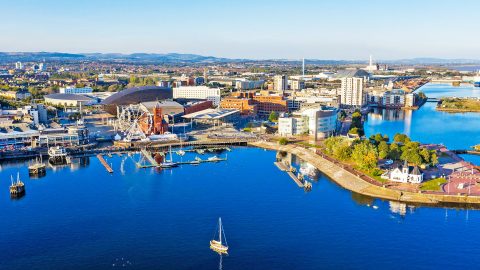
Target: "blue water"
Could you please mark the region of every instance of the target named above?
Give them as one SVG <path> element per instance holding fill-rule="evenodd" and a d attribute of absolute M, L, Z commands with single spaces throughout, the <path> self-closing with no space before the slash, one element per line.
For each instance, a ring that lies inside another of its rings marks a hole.
<path fill-rule="evenodd" d="M 412 111 L 376 109 L 368 115 L 368 119 L 365 123 L 365 131 L 368 136 L 377 133 L 387 134 L 392 138 L 397 133 L 403 133 L 409 135 L 412 139 L 425 143 L 441 143 L 452 149 L 468 149 L 474 145 L 480 144 L 480 113 L 456 113 L 440 112 L 435 110 L 436 103 L 427 103 L 418 110 Z M 461 97 L 480 97 L 480 89 L 472 86 L 466 86 L 454 87 L 448 84 L 427 84 L 417 91 L 423 91 L 430 98 L 450 97 L 454 96 Z M 466 159 L 480 165 L 478 157 L 466 156 Z"/>
<path fill-rule="evenodd" d="M 30 179 L 23 164 L 3 165 L 0 175 L 0 269 L 116 269 L 125 264 L 126 269 L 218 269 L 220 257 L 209 249 L 208 242 L 213 236 L 218 216 L 222 217 L 231 255 L 222 258 L 222 269 L 443 269 L 476 268 L 480 261 L 480 234 L 480 212 L 437 208 L 414 208 L 353 194 L 339 187 L 318 172 L 311 193 L 305 193 L 289 177 L 274 166 L 276 152 L 252 148 L 237 148 L 228 153 L 228 162 L 179 167 L 172 170 L 137 169 L 130 158 L 115 156 L 107 160 L 113 164 L 115 174 L 109 175 L 96 158 L 91 158 L 87 166 L 74 169 L 47 170 L 47 176 L 39 179 Z M 8 195 L 9 176 L 19 171 L 26 184 L 27 194 L 22 200 L 12 201 Z M 188 155 L 182 159 L 191 160 L 194 155 Z M 125 159 L 122 173 L 121 160 Z"/>

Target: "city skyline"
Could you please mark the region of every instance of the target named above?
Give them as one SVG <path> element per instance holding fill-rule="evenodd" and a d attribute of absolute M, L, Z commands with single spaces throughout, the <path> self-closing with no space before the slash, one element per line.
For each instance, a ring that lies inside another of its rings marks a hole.
<path fill-rule="evenodd" d="M 318 59 L 363 60 L 371 54 L 377 59 L 399 59 L 423 57 L 480 59 L 480 54 L 475 47 L 478 38 L 474 36 L 475 24 L 470 23 L 480 5 L 471 1 L 423 1 L 419 4 L 412 1 L 391 1 L 387 3 L 375 1 L 343 1 L 339 3 L 313 3 L 309 1 L 298 1 L 294 4 L 283 1 L 247 1 L 228 3 L 212 1 L 172 3 L 157 3 L 149 0 L 135 2 L 135 7 L 128 1 L 84 1 L 77 3 L 50 0 L 41 2 L 29 1 L 5 1 L 3 41 L 0 45 L 0 51 L 14 52 L 23 51 L 52 51 L 74 53 L 187 53 L 218 57 L 256 59 Z M 447 14 L 449 20 L 443 20 Z"/>

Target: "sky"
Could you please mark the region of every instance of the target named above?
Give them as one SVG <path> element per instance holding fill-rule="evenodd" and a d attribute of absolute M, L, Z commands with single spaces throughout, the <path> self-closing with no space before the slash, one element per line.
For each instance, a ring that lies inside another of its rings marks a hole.
<path fill-rule="evenodd" d="M 217 0 L 45 0 L 0 0 L 0 52 L 39 51 L 82 53 L 100 52 L 105 53 L 189 53 L 219 57 L 259 59 L 335 59 L 356 60 L 367 59 L 370 54 L 376 59 L 383 60 L 424 57 L 480 59 L 480 1 L 476 0 L 313 0 Z"/>

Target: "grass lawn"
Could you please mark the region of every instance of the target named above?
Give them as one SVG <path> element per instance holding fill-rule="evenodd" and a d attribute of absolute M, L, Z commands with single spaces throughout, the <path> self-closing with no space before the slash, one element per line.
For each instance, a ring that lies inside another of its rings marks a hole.
<path fill-rule="evenodd" d="M 373 172 L 362 169 L 354 164 L 352 164 L 354 168 L 360 171 L 369 176 L 378 182 L 383 184 L 388 182 L 388 180 L 386 179 L 381 178 L 381 175 L 374 175 L 374 173 Z M 384 171 L 380 170 L 376 172 L 379 173 L 384 173 L 382 172 Z"/>
<path fill-rule="evenodd" d="M 420 187 L 420 190 L 427 191 L 439 191 L 441 187 L 441 185 L 447 182 L 447 180 L 443 178 L 434 178 L 436 179 L 429 180 L 422 183 Z"/>
<path fill-rule="evenodd" d="M 465 111 L 480 111 L 480 101 L 478 100 L 462 98 L 444 98 L 441 103 L 439 107 L 440 110 L 449 110 L 456 111 L 454 110 Z"/>

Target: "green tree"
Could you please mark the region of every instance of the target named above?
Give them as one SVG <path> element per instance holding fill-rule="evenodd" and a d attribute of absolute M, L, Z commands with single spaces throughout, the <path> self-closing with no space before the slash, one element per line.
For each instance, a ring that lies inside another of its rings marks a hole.
<path fill-rule="evenodd" d="M 363 127 L 362 124 L 362 116 L 360 112 L 359 111 L 355 111 L 352 115 L 351 129 L 352 128 L 356 128 L 354 127 L 361 129 Z"/>
<path fill-rule="evenodd" d="M 283 137 L 279 139 L 278 143 L 281 145 L 286 145 L 288 143 L 288 139 L 287 138 L 283 138 Z"/>
<path fill-rule="evenodd" d="M 430 164 L 434 166 L 439 163 L 437 155 L 435 151 L 432 151 L 431 155 L 430 156 Z"/>
<path fill-rule="evenodd" d="M 356 127 L 352 128 L 351 128 L 348 133 L 350 134 L 359 135 L 359 129 Z"/>
<path fill-rule="evenodd" d="M 271 122 L 276 122 L 278 119 L 278 113 L 274 111 L 272 111 L 269 116 L 268 119 Z"/>
<path fill-rule="evenodd" d="M 394 142 L 405 144 L 406 143 L 410 140 L 407 135 L 398 133 L 394 135 Z"/>
<path fill-rule="evenodd" d="M 388 157 L 390 151 L 389 146 L 386 141 L 381 141 L 378 146 L 378 154 L 380 159 L 384 159 Z"/>
<path fill-rule="evenodd" d="M 376 149 L 374 145 L 367 140 L 364 140 L 354 146 L 352 153 L 352 157 L 353 159 L 359 167 L 367 170 L 371 170 L 375 168 L 376 168 L 378 159 L 378 154 Z"/>
<path fill-rule="evenodd" d="M 392 143 L 389 148 L 390 148 L 389 151 L 388 157 L 393 160 L 397 160 L 400 159 L 402 152 L 401 154 L 401 149 L 397 143 Z"/>
<path fill-rule="evenodd" d="M 431 160 L 431 154 L 429 150 L 425 148 L 421 149 L 419 153 L 421 156 L 423 160 L 423 163 L 428 164 L 430 164 Z"/>

